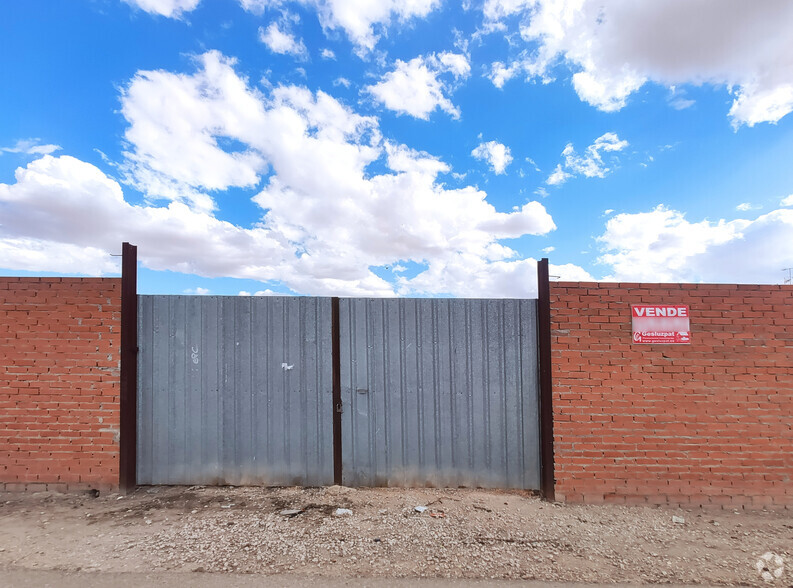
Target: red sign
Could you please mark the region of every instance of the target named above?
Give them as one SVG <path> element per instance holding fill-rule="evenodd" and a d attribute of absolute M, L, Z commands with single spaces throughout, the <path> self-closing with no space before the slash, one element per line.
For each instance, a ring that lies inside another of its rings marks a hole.
<path fill-rule="evenodd" d="M 654 304 L 631 305 L 633 342 L 641 344 L 659 343 L 664 344 L 690 344 L 690 335 L 689 308 L 685 305 Z"/>

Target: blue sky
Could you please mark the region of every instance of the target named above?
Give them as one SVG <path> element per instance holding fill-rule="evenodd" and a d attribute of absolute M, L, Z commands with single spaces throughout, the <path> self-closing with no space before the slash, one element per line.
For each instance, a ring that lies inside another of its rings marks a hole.
<path fill-rule="evenodd" d="M 474 2 L 370 0 L 34 0 L 6 4 L 0 11 L 0 275 L 117 275 L 122 240 L 139 246 L 139 291 L 146 293 L 285 293 L 309 295 L 519 297 L 535 295 L 536 260 L 548 256 L 553 274 L 567 280 L 781 283 L 793 258 L 793 3 L 701 0 L 639 3 L 628 0 L 489 0 Z"/>

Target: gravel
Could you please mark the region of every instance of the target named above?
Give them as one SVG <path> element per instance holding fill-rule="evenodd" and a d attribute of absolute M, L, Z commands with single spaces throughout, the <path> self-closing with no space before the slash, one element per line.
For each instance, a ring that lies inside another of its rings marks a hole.
<path fill-rule="evenodd" d="M 48 569 L 122 571 L 191 571 L 253 573 L 292 573 L 307 576 L 342 577 L 408 577 L 511 579 L 606 583 L 615 582 L 767 585 L 757 564 L 766 553 L 779 557 L 785 570 L 772 581 L 777 586 L 793 586 L 793 522 L 788 511 L 772 512 L 712 511 L 641 507 L 563 505 L 544 502 L 528 493 L 462 489 L 353 489 L 335 486 L 326 488 L 263 488 L 165 487 L 140 489 L 131 496 L 103 495 L 0 494 L 0 569 Z M 419 513 L 416 505 L 427 506 Z"/>

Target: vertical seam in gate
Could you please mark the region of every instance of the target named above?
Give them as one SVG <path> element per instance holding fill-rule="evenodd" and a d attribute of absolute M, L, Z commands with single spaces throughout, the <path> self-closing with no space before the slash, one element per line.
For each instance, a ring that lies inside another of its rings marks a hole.
<path fill-rule="evenodd" d="M 332 374 L 333 418 L 332 422 L 333 436 L 333 450 L 334 484 L 341 485 L 343 472 L 342 467 L 342 423 L 341 374 L 340 339 L 340 302 L 338 297 L 333 297 L 331 301 L 332 312 L 331 321 L 332 355 Z"/>
<path fill-rule="evenodd" d="M 137 358 L 138 354 L 137 293 L 137 247 L 124 241 L 122 246 L 121 311 L 120 354 L 120 393 L 119 400 L 120 422 L 119 457 L 119 487 L 124 493 L 132 490 L 136 485 L 137 447 Z"/>
<path fill-rule="evenodd" d="M 549 270 L 548 259 L 544 258 L 537 263 L 538 279 L 538 327 L 537 331 L 540 395 L 539 393 L 540 425 L 541 464 L 541 490 L 544 498 L 551 501 L 555 499 L 554 484 L 554 447 L 553 424 L 552 387 L 551 337 L 551 324 Z"/>

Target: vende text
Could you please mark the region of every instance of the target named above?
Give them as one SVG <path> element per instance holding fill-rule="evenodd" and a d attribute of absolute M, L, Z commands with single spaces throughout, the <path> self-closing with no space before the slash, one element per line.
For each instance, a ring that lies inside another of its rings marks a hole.
<path fill-rule="evenodd" d="M 688 308 L 685 306 L 633 306 L 632 309 L 633 316 L 638 318 L 642 317 L 688 317 Z"/>

